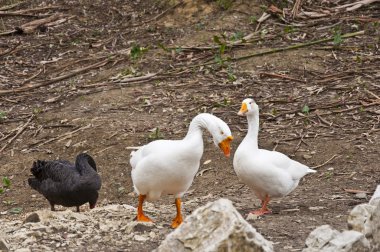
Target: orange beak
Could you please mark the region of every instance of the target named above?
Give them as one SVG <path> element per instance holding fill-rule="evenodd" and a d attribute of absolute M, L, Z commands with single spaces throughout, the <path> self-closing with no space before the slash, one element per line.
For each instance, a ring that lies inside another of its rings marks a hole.
<path fill-rule="evenodd" d="M 244 116 L 248 111 L 248 109 L 246 103 L 242 103 L 240 110 L 238 113 L 239 116 Z"/>
<path fill-rule="evenodd" d="M 220 149 L 221 149 L 226 157 L 230 157 L 230 151 L 231 149 L 230 144 L 233 139 L 233 137 L 231 136 L 229 136 L 221 142 L 219 144 Z"/>

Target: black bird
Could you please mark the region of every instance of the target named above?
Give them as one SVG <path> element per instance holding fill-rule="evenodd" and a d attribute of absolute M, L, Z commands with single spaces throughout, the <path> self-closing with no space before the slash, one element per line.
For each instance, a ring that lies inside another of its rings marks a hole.
<path fill-rule="evenodd" d="M 68 161 L 64 160 L 46 161 L 36 160 L 33 164 L 31 171 L 35 178 L 29 178 L 28 181 L 29 185 L 43 195 L 49 201 L 52 211 L 55 211 L 54 205 L 61 205 L 67 207 L 71 207 L 76 206 L 79 213 L 79 206 L 80 206 L 88 202 L 91 209 L 95 207 L 98 197 L 98 191 L 101 187 L 101 179 L 97 171 L 96 164 L 93 158 L 89 155 L 85 153 L 81 153 L 77 157 L 74 165 Z"/>

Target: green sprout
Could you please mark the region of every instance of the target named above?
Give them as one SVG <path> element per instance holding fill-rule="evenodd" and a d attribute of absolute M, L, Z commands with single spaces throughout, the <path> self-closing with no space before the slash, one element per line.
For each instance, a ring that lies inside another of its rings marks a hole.
<path fill-rule="evenodd" d="M 310 109 L 308 105 L 304 105 L 302 109 L 302 113 L 303 113 L 308 115 L 310 111 Z"/>

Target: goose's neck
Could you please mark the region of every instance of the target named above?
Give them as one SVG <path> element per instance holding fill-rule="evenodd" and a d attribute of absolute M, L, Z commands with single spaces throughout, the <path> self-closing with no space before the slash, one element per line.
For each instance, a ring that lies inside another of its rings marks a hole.
<path fill-rule="evenodd" d="M 80 173 L 82 175 L 96 174 L 96 172 L 89 164 L 88 160 L 84 159 L 78 159 L 80 160 L 76 160 L 75 167 L 76 165 L 76 168 Z"/>
<path fill-rule="evenodd" d="M 209 130 L 209 126 L 207 118 L 203 116 L 198 115 L 192 120 L 190 124 L 189 129 L 185 138 L 185 140 L 188 140 L 196 138 L 197 140 L 202 139 L 202 129 L 206 129 Z"/>
<path fill-rule="evenodd" d="M 253 144 L 253 147 L 258 148 L 258 141 L 259 123 L 259 113 L 254 113 L 256 114 L 248 115 L 247 114 L 248 126 L 248 132 L 246 137 L 244 138 L 250 141 L 251 147 Z"/>

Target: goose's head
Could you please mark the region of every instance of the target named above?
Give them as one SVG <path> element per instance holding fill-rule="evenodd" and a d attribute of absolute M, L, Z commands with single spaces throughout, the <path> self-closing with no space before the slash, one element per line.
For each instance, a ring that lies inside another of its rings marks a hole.
<path fill-rule="evenodd" d="M 218 118 L 217 123 L 213 125 L 213 129 L 211 130 L 213 137 L 214 142 L 223 152 L 226 157 L 230 156 L 231 147 L 230 146 L 231 142 L 233 139 L 230 129 L 226 123 Z"/>
<path fill-rule="evenodd" d="M 243 116 L 250 115 L 257 113 L 258 113 L 259 109 L 258 105 L 255 102 L 252 98 L 248 98 L 243 100 L 240 110 L 238 113 L 239 116 Z"/>

